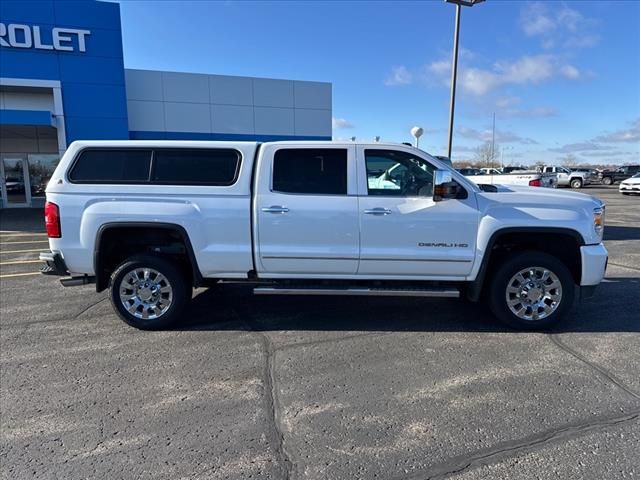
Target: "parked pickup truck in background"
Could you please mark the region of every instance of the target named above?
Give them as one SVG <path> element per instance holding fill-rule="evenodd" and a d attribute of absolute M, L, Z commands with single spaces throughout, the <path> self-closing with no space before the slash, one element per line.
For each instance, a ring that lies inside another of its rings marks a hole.
<path fill-rule="evenodd" d="M 594 181 L 588 172 L 582 171 L 575 171 L 565 167 L 559 166 L 543 166 L 538 169 L 540 172 L 548 174 L 555 174 L 557 178 L 557 186 L 568 186 L 574 189 L 578 189 L 590 184 Z"/>
<path fill-rule="evenodd" d="M 614 170 L 604 170 L 600 175 L 600 179 L 603 185 L 611 185 L 622 181 L 632 177 L 637 173 L 640 172 L 640 165 L 627 165 Z"/>
<path fill-rule="evenodd" d="M 186 318 L 193 287 L 209 287 L 228 280 L 252 284 L 255 294 L 457 297 L 486 301 L 499 319 L 517 328 L 536 329 L 555 323 L 571 308 L 575 296 L 591 294 L 604 276 L 608 253 L 602 243 L 605 207 L 599 199 L 578 193 L 527 187 L 479 186 L 421 150 L 405 145 L 376 143 L 298 142 L 85 141 L 70 144 L 46 189 L 45 221 L 51 250 L 42 253 L 43 273 L 65 276 L 63 286 L 95 283 L 97 291 L 108 289 L 112 305 L 125 322 L 142 329 L 165 328 Z"/>
<path fill-rule="evenodd" d="M 503 173 L 499 170 L 494 168 L 464 168 L 457 170 L 462 174 L 477 184 L 499 185 L 515 185 L 554 188 L 558 185 L 554 174 L 545 174 L 540 172 L 529 170 L 515 170 L 509 173 Z"/>

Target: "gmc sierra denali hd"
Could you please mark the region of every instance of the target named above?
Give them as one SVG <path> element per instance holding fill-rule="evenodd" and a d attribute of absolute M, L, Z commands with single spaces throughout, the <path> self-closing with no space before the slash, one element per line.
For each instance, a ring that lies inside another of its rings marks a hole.
<path fill-rule="evenodd" d="M 43 273 L 66 276 L 61 282 L 66 286 L 95 283 L 97 291 L 108 289 L 113 306 L 124 322 L 141 329 L 165 328 L 185 317 L 193 289 L 231 280 L 252 283 L 255 294 L 465 297 L 472 301 L 485 300 L 498 318 L 515 328 L 538 329 L 556 322 L 571 308 L 575 298 L 591 294 L 604 276 L 608 254 L 602 242 L 605 207 L 601 201 L 585 194 L 530 187 L 477 185 L 441 161 L 414 147 L 398 144 L 301 141 L 267 143 L 182 141 L 75 141 L 64 154 L 46 189 L 45 221 L 51 250 L 41 254 Z"/>

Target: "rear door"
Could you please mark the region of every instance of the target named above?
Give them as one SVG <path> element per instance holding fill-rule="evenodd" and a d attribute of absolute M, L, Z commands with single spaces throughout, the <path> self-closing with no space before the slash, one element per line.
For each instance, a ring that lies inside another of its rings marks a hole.
<path fill-rule="evenodd" d="M 470 273 L 473 264 L 479 216 L 474 195 L 470 191 L 464 199 L 453 199 L 437 202 L 433 201 L 433 165 L 412 151 L 388 150 L 358 146 L 359 200 L 361 238 L 360 263 L 358 271 L 360 275 L 382 275 L 400 278 L 433 277 L 441 278 L 466 276 Z"/>
<path fill-rule="evenodd" d="M 359 256 L 358 204 L 354 146 L 329 144 L 321 147 L 311 145 L 267 144 L 261 156 L 255 189 L 256 194 L 253 213 L 257 225 L 255 241 L 259 268 L 262 276 L 328 275 L 353 274 L 357 272 Z"/>

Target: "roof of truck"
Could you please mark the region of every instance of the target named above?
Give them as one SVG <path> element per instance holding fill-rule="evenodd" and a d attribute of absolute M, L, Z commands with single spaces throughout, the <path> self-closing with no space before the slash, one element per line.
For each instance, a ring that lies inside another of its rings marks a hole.
<path fill-rule="evenodd" d="M 69 146 L 82 147 L 168 147 L 174 148 L 197 147 L 228 146 L 235 145 L 254 146 L 266 144 L 291 145 L 307 145 L 311 146 L 316 145 L 374 145 L 378 147 L 401 147 L 416 148 L 406 144 L 394 142 L 356 141 L 311 140 L 293 140 L 266 142 L 248 141 L 220 141 L 198 140 L 79 140 L 74 142 Z"/>

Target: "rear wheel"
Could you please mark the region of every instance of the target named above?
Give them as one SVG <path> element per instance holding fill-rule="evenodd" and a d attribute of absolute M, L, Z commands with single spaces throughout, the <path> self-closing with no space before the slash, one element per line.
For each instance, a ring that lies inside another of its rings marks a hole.
<path fill-rule="evenodd" d="M 603 177 L 602 182 L 603 184 L 608 186 L 613 184 L 613 179 L 610 177 Z"/>
<path fill-rule="evenodd" d="M 534 330 L 547 328 L 561 319 L 573 305 L 575 290 L 573 278 L 567 267 L 558 258 L 542 252 L 531 251 L 517 254 L 503 264 L 495 273 L 490 289 L 490 309 L 502 322 L 516 329 Z"/>
<path fill-rule="evenodd" d="M 174 324 L 179 318 L 190 297 L 191 289 L 188 281 L 184 274 L 166 259 L 148 255 L 140 255 L 128 259 L 118 266 L 111 276 L 110 289 L 110 298 L 113 306 L 121 318 L 128 324 L 136 328 L 146 330 L 164 329 Z"/>
<path fill-rule="evenodd" d="M 572 179 L 570 183 L 571 188 L 575 189 L 579 189 L 582 188 L 583 184 L 582 180 L 580 179 Z"/>

